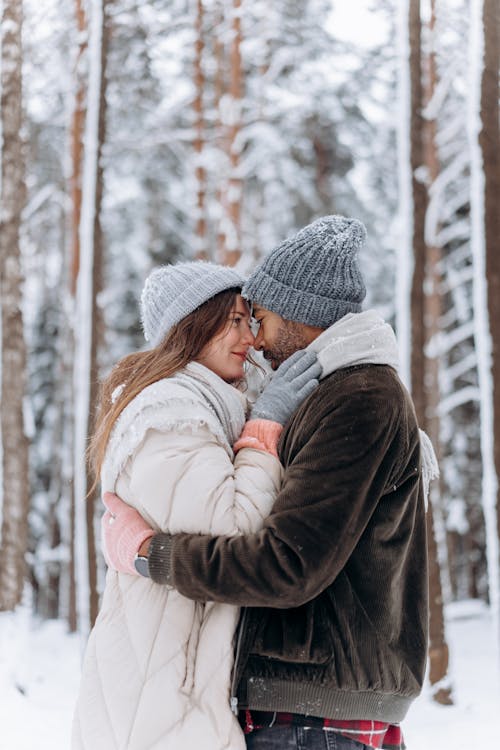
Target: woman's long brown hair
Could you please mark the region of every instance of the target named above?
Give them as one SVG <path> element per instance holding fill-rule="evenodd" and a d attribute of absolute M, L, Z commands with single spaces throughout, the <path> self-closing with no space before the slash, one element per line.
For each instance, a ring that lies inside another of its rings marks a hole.
<path fill-rule="evenodd" d="M 107 446 L 114 424 L 124 409 L 144 388 L 175 373 L 197 358 L 210 340 L 224 329 L 227 324 L 229 316 L 235 305 L 240 289 L 234 288 L 219 293 L 188 315 L 172 328 L 163 341 L 153 349 L 128 355 L 118 362 L 100 387 L 99 406 L 95 429 L 88 451 L 88 458 L 96 476 L 89 495 L 94 491 L 98 483 Z"/>

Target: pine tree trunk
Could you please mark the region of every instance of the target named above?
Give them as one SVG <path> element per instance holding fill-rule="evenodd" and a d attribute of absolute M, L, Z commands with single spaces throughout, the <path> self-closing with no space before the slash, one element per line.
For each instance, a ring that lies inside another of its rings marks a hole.
<path fill-rule="evenodd" d="M 102 150 L 104 145 L 106 104 L 105 93 L 105 72 L 108 41 L 107 0 L 94 0 L 91 37 L 89 43 L 89 100 L 87 108 L 86 147 L 81 221 L 80 226 L 81 259 L 78 284 L 77 353 L 75 360 L 77 388 L 75 430 L 75 479 L 76 533 L 78 539 L 85 529 L 86 547 L 79 560 L 79 583 L 83 592 L 88 583 L 88 601 L 79 596 L 79 612 L 84 632 L 93 625 L 98 611 L 97 570 L 97 559 L 94 526 L 98 498 L 97 493 L 87 496 L 93 481 L 93 476 L 85 460 L 85 449 L 94 427 L 98 385 L 98 356 L 99 344 L 102 337 L 102 323 L 97 299 L 102 287 L 102 269 L 103 261 L 102 232 L 100 219 L 103 185 Z M 82 565 L 86 560 L 86 568 Z"/>
<path fill-rule="evenodd" d="M 206 172 L 203 162 L 205 139 L 205 122 L 203 100 L 205 81 L 202 62 L 204 46 L 204 9 L 202 0 L 197 0 L 195 56 L 194 73 L 195 93 L 194 107 L 195 121 L 195 134 L 194 146 L 196 163 L 195 170 L 197 199 L 196 204 L 195 229 L 196 243 L 196 258 L 208 260 L 209 256 L 207 244 L 207 228 L 205 211 L 206 193 Z"/>
<path fill-rule="evenodd" d="M 76 27 L 79 39 L 78 51 L 76 61 L 76 89 L 71 129 L 71 162 L 72 166 L 71 185 L 72 212 L 71 233 L 72 246 L 71 259 L 71 291 L 75 296 L 80 260 L 80 246 L 79 231 L 81 211 L 82 193 L 83 135 L 86 115 L 85 106 L 85 79 L 82 68 L 87 47 L 87 23 L 83 6 L 81 0 L 75 0 L 75 11 Z"/>
<path fill-rule="evenodd" d="M 75 0 L 75 19 L 79 42 L 75 68 L 75 96 L 70 135 L 72 172 L 70 182 L 71 204 L 71 259 L 69 275 L 70 290 L 75 300 L 80 263 L 80 226 L 82 202 L 82 177 L 84 150 L 83 138 L 86 116 L 86 77 L 84 70 L 88 44 L 88 25 L 82 0 Z M 77 598 L 75 532 L 75 501 L 74 480 L 69 485 L 70 490 L 69 505 L 69 537 L 68 594 L 68 624 L 70 632 L 75 632 L 77 628 Z M 67 346 L 73 354 L 71 360 L 74 356 L 75 343 L 73 330 L 68 325 L 67 332 Z M 72 410 L 67 416 L 73 421 L 74 414 Z M 64 366 L 65 371 L 69 378 L 71 370 Z M 75 395 L 71 393 L 72 403 Z M 74 476 L 74 464 L 72 473 Z"/>
<path fill-rule="evenodd" d="M 3 505 L 0 556 L 0 610 L 13 610 L 21 599 L 26 571 L 24 555 L 27 547 L 29 494 L 28 473 L 28 441 L 24 432 L 23 409 L 26 387 L 26 356 L 22 312 L 22 279 L 20 241 L 21 215 L 25 199 L 23 143 L 21 139 L 22 119 L 22 25 L 23 17 L 22 0 L 11 0 L 3 5 L 2 23 L 1 100 L 1 124 L 3 140 L 1 158 L 1 169 L 0 262 L 1 332 L 2 351 L 1 380 L 2 501 Z"/>
<path fill-rule="evenodd" d="M 227 142 L 227 134 L 222 115 L 222 101 L 226 87 L 226 63 L 225 46 L 223 40 L 225 32 L 224 6 L 222 0 L 216 0 L 214 12 L 213 35 L 213 44 L 215 63 L 214 92 L 214 109 L 217 114 L 217 121 L 215 127 L 216 136 L 219 146 L 219 162 L 223 163 L 228 151 Z M 216 257 L 220 260 L 225 256 L 226 238 L 224 229 L 225 215 L 226 209 L 224 183 L 220 175 L 216 175 L 217 182 L 215 202 L 219 213 L 217 222 L 216 241 Z"/>
<path fill-rule="evenodd" d="M 241 55 L 241 44 L 242 40 L 241 25 L 241 0 L 233 0 L 232 11 L 232 37 L 230 57 L 230 84 L 229 88 L 231 107 L 228 141 L 230 168 L 229 187 L 226 195 L 227 205 L 227 222 L 225 234 L 226 242 L 226 247 L 222 262 L 228 265 L 234 265 L 239 259 L 241 255 L 240 241 L 241 221 L 242 180 L 239 174 L 240 160 L 240 147 L 238 143 L 238 138 L 241 128 L 241 114 L 243 87 L 243 73 Z"/>
<path fill-rule="evenodd" d="M 411 100 L 410 139 L 410 155 L 412 179 L 413 227 L 413 246 L 414 266 L 411 293 L 411 371 L 412 395 L 420 425 L 423 425 L 425 420 L 425 400 L 424 383 L 425 363 L 424 359 L 425 335 L 424 310 L 425 306 L 424 293 L 426 250 L 425 235 L 425 219 L 427 204 L 426 186 L 417 176 L 425 161 L 423 136 L 424 122 L 422 114 L 423 105 L 420 0 L 409 0 L 410 79 Z"/>
<path fill-rule="evenodd" d="M 98 128 L 98 149 L 94 225 L 94 247 L 92 311 L 92 331 L 90 389 L 89 438 L 94 432 L 98 395 L 99 373 L 98 353 L 103 339 L 104 328 L 102 314 L 97 302 L 99 293 L 103 290 L 103 266 L 104 254 L 101 215 L 104 173 L 102 159 L 102 153 L 106 132 L 106 74 L 107 52 L 109 44 L 109 24 L 107 20 L 107 0 L 103 0 L 103 23 L 101 53 L 101 69 Z M 97 587 L 97 561 L 96 542 L 94 532 L 94 523 L 96 508 L 101 499 L 97 492 L 87 503 L 87 517 L 90 583 L 90 607 L 91 623 L 94 623 L 98 613 L 99 599 Z M 93 474 L 87 463 L 87 486 L 90 487 L 93 480 Z"/>
<path fill-rule="evenodd" d="M 103 338 L 103 319 L 97 300 L 103 286 L 103 235 L 101 221 L 101 211 L 103 192 L 103 176 L 102 153 L 106 131 L 106 68 L 109 39 L 109 24 L 107 18 L 107 0 L 102 0 L 103 24 L 102 30 L 99 109 L 97 138 L 98 142 L 93 241 L 94 250 L 93 255 L 94 259 L 92 281 L 92 330 L 90 380 L 90 407 L 88 432 L 90 437 L 94 431 L 98 391 L 99 375 L 98 354 Z M 98 493 L 94 493 L 87 501 L 87 524 L 89 563 L 90 619 L 92 626 L 98 614 L 99 598 L 97 587 L 97 554 L 94 527 L 95 514 L 100 498 Z M 93 481 L 93 474 L 87 463 L 87 488 Z"/>
<path fill-rule="evenodd" d="M 431 686 L 437 686 L 432 695 L 436 702 L 448 705 L 452 703 L 450 687 L 446 683 L 448 673 L 449 653 L 445 632 L 440 554 L 437 537 L 443 546 L 443 553 L 447 553 L 444 525 L 440 507 L 440 487 L 437 479 L 431 488 L 427 520 L 429 564 L 429 589 L 430 611 L 429 679 Z M 425 338 L 424 363 L 424 392 L 425 414 L 420 416 L 421 424 L 431 439 L 439 461 L 440 457 L 440 430 L 439 409 L 440 399 L 439 376 L 439 356 L 426 354 L 432 341 L 439 334 L 439 320 L 441 316 L 440 272 L 441 250 L 434 242 L 429 245 L 426 240 L 425 294 L 424 303 Z M 436 139 L 437 121 L 426 119 L 424 125 L 424 154 L 430 190 L 438 177 L 440 169 Z M 425 99 L 427 104 L 432 100 L 437 84 L 437 72 L 435 54 L 435 0 L 431 0 L 431 15 L 429 24 L 430 40 L 430 52 L 427 62 Z M 437 535 L 438 521 L 441 533 Z"/>
<path fill-rule="evenodd" d="M 427 206 L 427 187 L 417 176 L 426 160 L 424 145 L 425 124 L 422 115 L 424 96 L 422 81 L 421 22 L 419 0 L 410 0 L 409 7 L 410 71 L 411 93 L 411 120 L 410 127 L 413 211 L 413 240 L 414 268 L 411 295 L 411 329 L 412 333 L 411 356 L 411 372 L 412 394 L 419 423 L 425 430 L 427 426 L 426 360 L 425 347 L 428 339 L 426 313 L 427 302 L 425 295 L 427 249 L 425 235 L 425 222 Z M 432 504 L 428 504 L 427 525 L 429 567 L 429 595 L 430 617 L 429 670 L 431 685 L 440 682 L 447 672 L 448 650 L 444 636 L 444 621 L 441 576 L 435 532 Z M 433 696 L 439 702 L 449 702 L 449 690 L 440 686 Z M 433 392 L 433 402 L 437 398 Z M 435 301 L 429 303 L 435 307 Z"/>
<path fill-rule="evenodd" d="M 499 78 L 500 56 L 500 12 L 498 0 L 483 0 L 484 64 L 481 83 L 481 130 L 479 134 L 479 142 L 483 158 L 484 180 L 485 271 L 487 288 L 488 313 L 492 343 L 491 362 L 493 390 L 492 399 L 493 425 L 494 469 L 496 476 L 496 542 L 493 550 L 488 550 L 491 557 L 490 569 L 496 571 L 490 577 L 490 587 L 495 587 L 497 591 L 490 591 L 490 599 L 496 611 L 497 625 L 500 620 L 499 544 L 500 534 L 500 254 L 499 250 L 500 226 L 499 198 L 500 194 L 500 123 L 499 100 L 500 95 Z"/>

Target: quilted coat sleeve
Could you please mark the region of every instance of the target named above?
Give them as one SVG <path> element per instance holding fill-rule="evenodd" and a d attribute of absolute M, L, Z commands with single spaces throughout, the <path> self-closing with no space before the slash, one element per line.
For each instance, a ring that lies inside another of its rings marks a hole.
<path fill-rule="evenodd" d="M 179 532 L 224 534 L 249 533 L 262 527 L 263 520 L 269 513 L 281 483 L 282 469 L 277 458 L 267 453 L 247 448 L 241 450 L 232 462 L 227 452 L 214 437 L 207 426 L 203 425 L 192 431 L 173 430 L 164 432 L 150 429 L 130 465 L 130 496 L 123 498 L 132 504 L 155 529 L 175 533 Z"/>

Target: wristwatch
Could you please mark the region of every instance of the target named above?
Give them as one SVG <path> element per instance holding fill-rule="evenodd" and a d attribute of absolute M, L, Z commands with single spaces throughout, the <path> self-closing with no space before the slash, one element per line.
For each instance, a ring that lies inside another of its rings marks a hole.
<path fill-rule="evenodd" d="M 149 557 L 141 555 L 137 553 L 134 559 L 134 566 L 136 571 L 143 577 L 150 578 L 149 567 Z"/>

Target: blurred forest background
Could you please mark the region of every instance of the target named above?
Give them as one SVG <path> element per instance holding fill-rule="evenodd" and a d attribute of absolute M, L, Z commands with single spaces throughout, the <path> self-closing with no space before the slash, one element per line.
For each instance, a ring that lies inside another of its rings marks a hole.
<path fill-rule="evenodd" d="M 366 305 L 376 307 L 395 328 L 400 342 L 402 374 L 413 395 L 421 425 L 429 433 L 439 456 L 442 477 L 434 485 L 428 513 L 431 605 L 430 679 L 437 702 L 452 701 L 443 603 L 473 598 L 486 602 L 499 624 L 500 330 L 500 140 L 499 109 L 500 15 L 497 0 L 371 0 L 363 41 L 354 42 L 339 29 L 360 22 L 346 0 L 3 0 L 1 50 L 1 200 L 0 233 L 1 349 L 0 611 L 11 611 L 27 600 L 35 618 L 66 620 L 69 630 L 87 633 L 97 613 L 104 566 L 98 542 L 99 498 L 85 499 L 91 480 L 83 460 L 95 409 L 98 380 L 120 356 L 143 346 L 137 302 L 144 279 L 154 264 L 204 257 L 249 271 L 275 244 L 319 215 L 335 213 L 359 217 L 367 226 L 369 238 L 360 258 L 368 289 Z"/>

